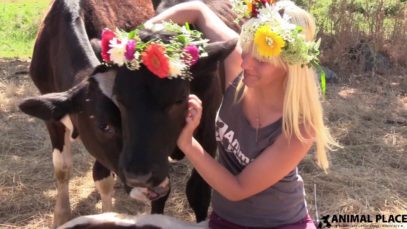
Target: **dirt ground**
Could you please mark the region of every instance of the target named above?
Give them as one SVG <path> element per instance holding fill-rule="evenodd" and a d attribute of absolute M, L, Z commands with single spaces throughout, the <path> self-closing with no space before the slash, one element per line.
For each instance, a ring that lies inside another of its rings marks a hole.
<path fill-rule="evenodd" d="M 407 74 L 375 75 L 342 76 L 338 83 L 328 83 L 326 100 L 324 104 L 328 123 L 334 135 L 345 148 L 330 153 L 331 167 L 327 175 L 316 167 L 310 155 L 300 164 L 299 168 L 305 182 L 309 212 L 316 219 L 316 205 L 320 216 L 330 214 L 369 214 L 374 215 L 407 214 L 407 181 L 405 177 L 407 173 Z M 22 98 L 38 94 L 27 74 L 30 61 L 0 59 L 0 228 L 48 228 L 52 223 L 52 215 L 56 192 L 53 176 L 50 141 L 43 123 L 20 112 L 16 106 Z M 91 171 L 93 160 L 79 143 L 73 143 L 74 164 L 73 173 L 70 184 L 71 207 L 74 216 L 101 213 L 100 199 L 94 188 Z M 190 171 L 190 166 L 185 160 L 172 165 L 171 177 L 173 190 L 166 206 L 166 214 L 189 221 L 193 221 L 194 216 L 188 205 L 184 194 L 185 182 Z M 150 211 L 150 205 L 131 200 L 118 183 L 114 196 L 114 207 L 117 212 L 135 214 Z M 361 228 L 355 225 L 345 228 Z"/>

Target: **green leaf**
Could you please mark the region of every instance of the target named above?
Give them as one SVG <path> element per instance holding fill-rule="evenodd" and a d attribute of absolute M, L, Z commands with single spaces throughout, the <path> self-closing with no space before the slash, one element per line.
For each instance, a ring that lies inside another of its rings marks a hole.
<path fill-rule="evenodd" d="M 325 98 L 326 92 L 326 75 L 325 71 L 320 67 L 322 66 L 319 66 L 320 73 L 321 87 L 322 93 Z"/>
<path fill-rule="evenodd" d="M 180 42 L 184 44 L 185 44 L 187 40 L 186 36 L 182 35 L 180 35 L 177 37 Z"/>
<path fill-rule="evenodd" d="M 135 30 L 131 31 L 128 35 L 128 38 L 131 39 L 133 39 L 135 37 L 136 33 L 136 31 Z"/>

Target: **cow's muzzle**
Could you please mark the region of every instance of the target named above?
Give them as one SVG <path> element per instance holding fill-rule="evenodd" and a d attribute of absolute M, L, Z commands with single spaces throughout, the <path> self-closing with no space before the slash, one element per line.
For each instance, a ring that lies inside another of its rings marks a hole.
<path fill-rule="evenodd" d="M 126 182 L 127 185 L 131 187 L 138 187 L 143 186 L 141 187 L 148 186 L 150 183 L 151 185 L 152 173 L 150 172 L 142 174 L 141 173 L 136 175 L 136 174 L 126 171 L 124 171 L 125 178 Z"/>
<path fill-rule="evenodd" d="M 170 182 L 168 177 L 166 177 L 158 186 L 152 187 L 134 187 L 130 192 L 130 196 L 131 198 L 146 202 L 151 201 L 153 201 L 165 196 L 169 193 L 170 189 Z"/>

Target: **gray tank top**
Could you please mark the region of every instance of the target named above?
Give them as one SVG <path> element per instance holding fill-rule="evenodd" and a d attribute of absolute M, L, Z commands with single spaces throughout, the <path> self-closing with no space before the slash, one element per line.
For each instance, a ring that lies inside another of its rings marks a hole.
<path fill-rule="evenodd" d="M 219 216 L 229 221 L 243 226 L 254 227 L 274 227 L 297 222 L 305 217 L 308 213 L 306 204 L 304 187 L 302 178 L 298 173 L 298 168 L 296 168 L 285 177 L 277 183 L 265 190 L 255 195 L 240 201 L 230 201 L 214 190 L 212 198 L 212 208 Z M 256 129 L 251 126 L 245 116 L 242 109 L 241 103 L 235 103 L 234 101 L 237 85 L 242 79 L 242 75 L 240 75 L 225 92 L 222 103 L 216 118 L 216 136 L 219 154 L 218 160 L 224 166 L 233 174 L 237 175 L 265 149 L 274 143 L 275 139 L 282 133 L 282 118 L 275 122 L 258 130 L 258 135 L 256 140 Z M 243 87 L 238 93 L 243 93 Z"/>

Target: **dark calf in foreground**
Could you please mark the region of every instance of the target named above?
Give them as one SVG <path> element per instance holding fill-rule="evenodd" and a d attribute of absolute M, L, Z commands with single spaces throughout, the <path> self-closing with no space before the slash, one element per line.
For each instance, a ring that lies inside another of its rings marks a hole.
<path fill-rule="evenodd" d="M 37 38 L 30 68 L 30 75 L 35 84 L 43 95 L 25 100 L 20 105 L 21 111 L 44 120 L 49 132 L 53 149 L 53 161 L 58 191 L 54 214 L 54 226 L 61 225 L 71 218 L 68 187 L 72 166 L 70 140 L 80 137 L 85 147 L 96 159 L 93 170 L 93 176 L 102 199 L 103 211 L 112 211 L 111 197 L 114 183 L 113 173 L 117 174 L 132 195 L 136 195 L 140 188 L 152 202 L 152 213 L 163 213 L 164 205 L 169 193 L 168 166 L 167 156 L 180 152 L 176 151 L 176 140 L 183 125 L 187 106 L 187 98 L 190 93 L 198 95 L 202 100 L 205 108 L 201 125 L 196 132 L 196 136 L 208 152 L 214 154 L 216 146 L 214 135 L 214 119 L 221 95 L 219 79 L 216 75 L 218 62 L 225 58 L 235 45 L 236 41 L 208 45 L 208 57 L 201 59 L 191 70 L 194 79 L 190 82 L 180 79 L 159 79 L 144 67 L 132 72 L 125 67 L 108 67 L 101 65 L 92 48 L 89 40 L 96 37 L 103 28 L 112 24 L 125 29 L 133 28 L 154 14 L 150 1 L 120 1 L 120 9 L 117 1 L 100 1 L 97 5 L 92 1 L 61 1 L 54 2 L 45 18 Z M 194 170 L 187 184 L 187 196 L 199 222 L 206 218 L 210 195 L 210 188 Z M 165 40 L 168 36 L 146 30 L 143 38 L 147 40 L 154 36 L 158 36 Z M 124 20 L 123 15 L 129 17 Z"/>

